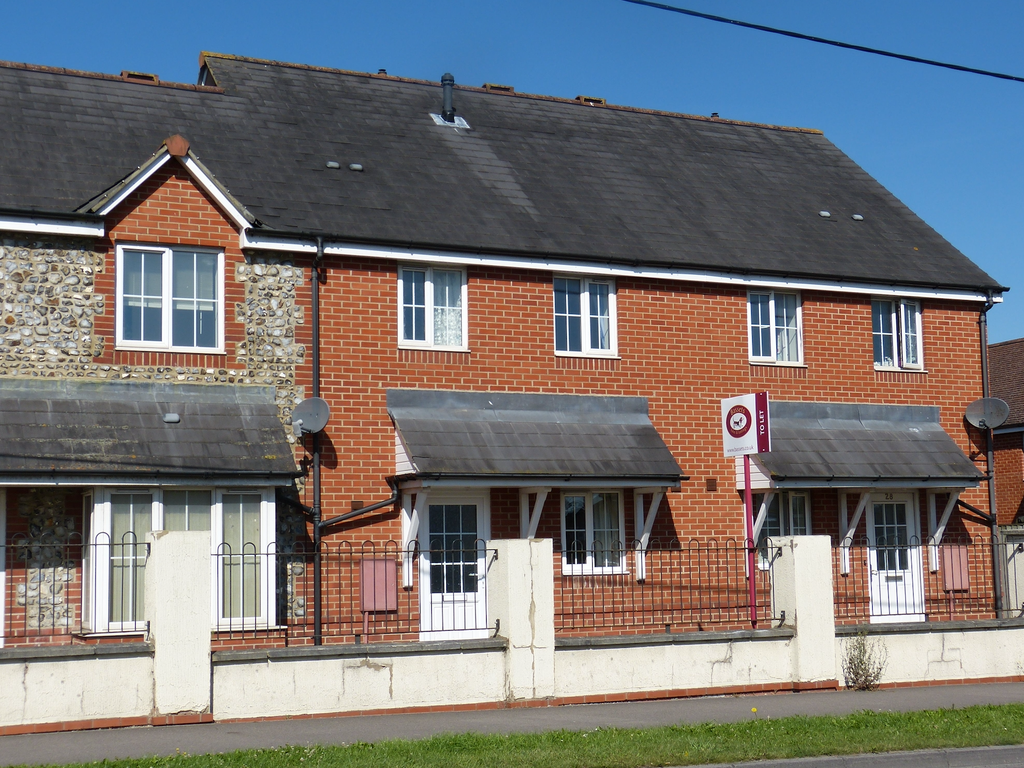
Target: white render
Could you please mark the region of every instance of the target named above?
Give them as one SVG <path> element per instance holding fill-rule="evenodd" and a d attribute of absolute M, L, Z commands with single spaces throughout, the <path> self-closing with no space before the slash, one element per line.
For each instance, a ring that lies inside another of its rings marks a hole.
<path fill-rule="evenodd" d="M 153 668 L 154 714 L 161 715 L 208 712 L 210 705 L 209 676 L 211 653 L 210 628 L 211 606 L 211 577 L 210 535 L 208 531 L 161 531 L 147 534 L 151 552 L 146 565 L 145 603 L 151 641 L 155 649 Z"/>
<path fill-rule="evenodd" d="M 398 653 L 394 655 L 340 655 L 326 658 L 313 655 L 239 663 L 214 664 L 213 695 L 216 719 L 267 717 L 480 703 L 504 700 L 504 651 L 499 648 L 475 652 L 446 652 Z"/>
<path fill-rule="evenodd" d="M 48 657 L 44 655 L 16 660 L 0 657 L 0 727 L 42 723 L 71 723 L 104 718 L 148 717 L 153 709 L 153 655 L 145 652 L 123 656 L 101 655 L 85 655 L 74 657 Z"/>
<path fill-rule="evenodd" d="M 551 539 L 488 540 L 487 549 L 495 549 L 497 556 L 488 573 L 488 620 L 499 622 L 498 635 L 507 639 L 504 699 L 510 701 L 548 698 L 555 695 L 555 657 L 553 545 Z"/>
<path fill-rule="evenodd" d="M 775 550 L 768 553 L 769 558 L 774 558 L 774 580 L 775 616 L 785 615 L 784 626 L 792 627 L 795 632 L 791 648 L 790 673 L 794 682 L 813 682 L 838 679 L 836 663 L 831 651 L 835 644 L 835 637 L 830 536 L 788 536 L 772 540 Z"/>

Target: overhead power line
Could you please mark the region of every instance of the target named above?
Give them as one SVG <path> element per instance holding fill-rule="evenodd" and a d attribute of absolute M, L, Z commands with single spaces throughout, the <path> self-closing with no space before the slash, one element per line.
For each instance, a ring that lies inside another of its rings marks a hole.
<path fill-rule="evenodd" d="M 794 38 L 877 55 L 964 72 L 1024 83 L 1024 78 L 1012 75 L 917 57 L 814 36 L 704 13 L 646 0 L 623 0 L 626 2 L 718 22 Z"/>

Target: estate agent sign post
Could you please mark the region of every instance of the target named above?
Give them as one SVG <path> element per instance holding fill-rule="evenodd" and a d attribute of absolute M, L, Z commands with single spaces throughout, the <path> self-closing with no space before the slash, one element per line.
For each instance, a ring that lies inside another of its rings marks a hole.
<path fill-rule="evenodd" d="M 750 455 L 770 451 L 770 441 L 768 391 L 721 399 L 721 417 L 724 452 L 726 457 L 743 455 L 744 464 L 744 489 L 745 523 L 747 542 L 747 568 L 751 624 L 755 629 L 757 624 L 756 603 L 755 562 L 756 543 L 754 539 L 753 514 L 753 501 L 751 485 Z"/>

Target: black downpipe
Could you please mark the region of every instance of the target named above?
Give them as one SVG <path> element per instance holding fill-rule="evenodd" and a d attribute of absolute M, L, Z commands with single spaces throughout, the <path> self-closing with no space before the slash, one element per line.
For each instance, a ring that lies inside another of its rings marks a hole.
<path fill-rule="evenodd" d="M 313 505 L 312 512 L 314 555 L 314 646 L 322 645 L 322 621 L 321 526 L 322 511 L 321 502 L 321 449 L 320 432 L 312 434 Z M 319 287 L 321 280 L 321 271 L 324 255 L 322 238 L 317 236 L 317 250 L 311 274 L 312 314 L 312 335 L 313 397 L 320 397 L 320 304 Z"/>
<path fill-rule="evenodd" d="M 991 517 L 990 534 L 993 563 L 993 579 L 995 607 L 997 618 L 1003 618 L 1003 597 L 1002 558 L 1000 552 L 1000 537 L 997 520 L 996 493 L 994 475 L 994 450 L 992 429 L 986 425 L 986 442 L 989 512 Z M 990 293 L 979 316 L 983 394 L 986 399 L 990 396 L 987 350 L 987 314 L 994 304 Z"/>

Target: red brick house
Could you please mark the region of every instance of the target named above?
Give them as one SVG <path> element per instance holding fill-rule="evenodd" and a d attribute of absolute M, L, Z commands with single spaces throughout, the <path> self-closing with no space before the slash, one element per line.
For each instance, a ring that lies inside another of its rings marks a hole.
<path fill-rule="evenodd" d="M 1002 399 L 1010 406 L 1010 413 L 1005 423 L 994 431 L 996 501 L 999 523 L 1004 526 L 1020 523 L 1024 512 L 1024 338 L 990 345 L 988 349 L 992 396 Z"/>
<path fill-rule="evenodd" d="M 664 556 L 679 568 L 674 584 L 697 584 L 697 568 L 725 568 L 705 553 L 738 540 L 731 575 L 716 578 L 742 595 L 744 522 L 736 462 L 722 456 L 718 406 L 721 398 L 767 389 L 773 404 L 773 452 L 756 460 L 757 535 L 822 534 L 871 546 L 899 586 L 871 577 L 862 621 L 898 603 L 904 620 L 931 614 L 919 544 L 946 536 L 983 540 L 989 529 L 958 502 L 985 514 L 984 466 L 963 423 L 964 407 L 983 392 L 978 316 L 1005 290 L 817 132 L 517 93 L 503 86 L 468 87 L 206 54 L 196 86 L 19 65 L 0 66 L 0 106 L 10 119 L 0 159 L 0 268 L 3 276 L 0 399 L 4 413 L 0 516 L 7 566 L 0 602 L 7 645 L 136 636 L 144 630 L 143 535 L 157 529 L 210 530 L 216 595 L 212 626 L 222 647 L 375 639 L 467 637 L 494 633 L 480 599 L 489 539 L 540 537 L 553 539 L 560 595 L 592 612 L 594 583 L 647 584 L 669 579 L 656 552 L 705 552 L 703 560 Z M 325 398 L 332 412 L 324 432 L 294 436 L 292 409 L 311 395 Z M 744 606 L 716 618 L 698 612 L 651 622 L 688 628 L 742 624 Z M 322 571 L 318 625 L 311 570 Z M 837 574 L 860 567 L 837 549 Z"/>

